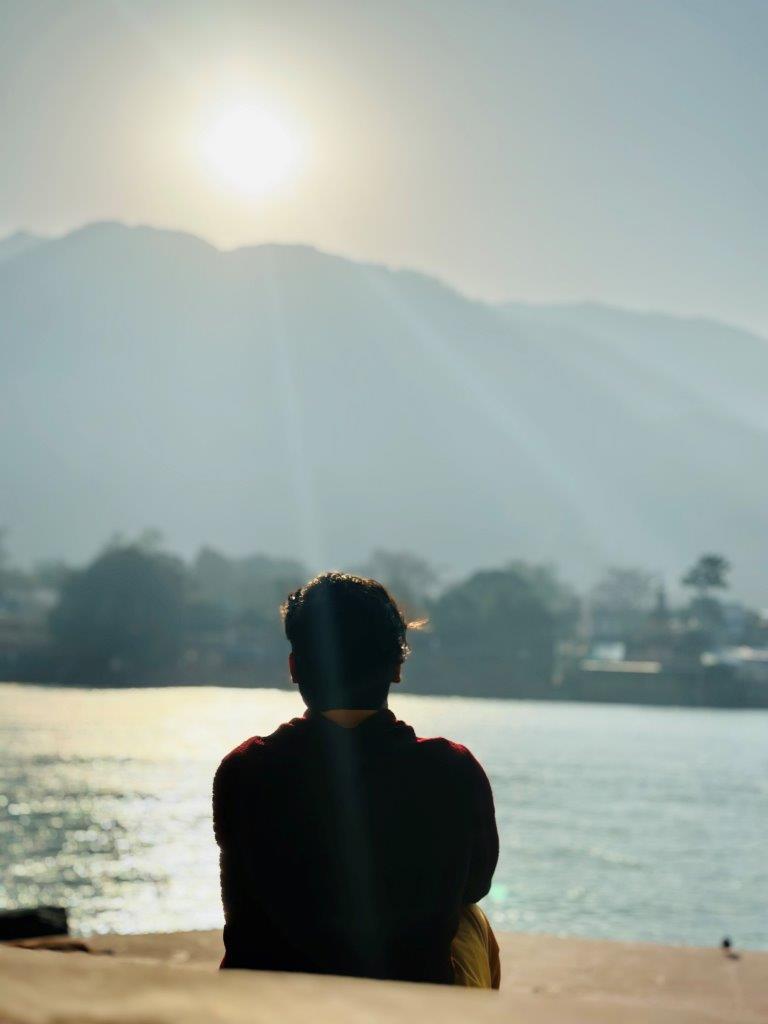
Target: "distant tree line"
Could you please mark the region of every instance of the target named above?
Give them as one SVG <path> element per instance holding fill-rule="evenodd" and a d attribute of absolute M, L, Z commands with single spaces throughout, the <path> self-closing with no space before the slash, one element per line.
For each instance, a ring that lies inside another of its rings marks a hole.
<path fill-rule="evenodd" d="M 285 685 L 287 648 L 278 609 L 285 596 L 312 575 L 300 562 L 261 555 L 233 558 L 206 546 L 189 563 L 163 549 L 160 536 L 150 530 L 132 541 L 116 536 L 92 562 L 80 570 L 49 563 L 28 574 L 11 569 L 0 545 L 0 614 L 10 594 L 45 586 L 55 597 L 46 618 L 46 639 L 2 668 L 5 677 L 81 685 L 117 686 L 174 683 L 232 683 L 246 685 Z M 407 687 L 414 692 L 531 698 L 553 696 L 572 663 L 587 654 L 591 643 L 621 641 L 628 657 L 698 658 L 702 650 L 723 641 L 724 609 L 714 593 L 727 587 L 728 563 L 719 555 L 704 555 L 681 580 L 693 593 L 690 602 L 673 613 L 667 606 L 663 588 L 653 574 L 634 568 L 611 567 L 589 593 L 581 596 L 561 580 L 553 567 L 515 561 L 447 583 L 430 563 L 410 553 L 375 550 L 366 562 L 349 570 L 377 578 L 390 588 L 410 619 L 427 619 L 426 629 L 409 634 L 414 655 L 406 672 Z M 754 613 L 746 616 L 741 640 L 765 642 L 765 629 Z"/>

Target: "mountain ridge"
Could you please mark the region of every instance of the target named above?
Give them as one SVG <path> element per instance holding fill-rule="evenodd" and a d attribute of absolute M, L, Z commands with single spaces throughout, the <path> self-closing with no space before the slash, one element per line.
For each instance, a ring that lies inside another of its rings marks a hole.
<path fill-rule="evenodd" d="M 84 224 L 57 235 L 43 235 L 20 228 L 0 238 L 0 259 L 4 258 L 6 247 L 12 252 L 20 242 L 20 249 L 26 249 L 27 245 L 61 241 L 103 228 L 173 237 L 197 243 L 223 256 L 240 256 L 265 250 L 284 250 L 310 254 L 340 262 L 423 279 L 459 296 L 472 304 L 505 312 L 564 315 L 586 311 L 593 311 L 603 314 L 619 314 L 641 319 L 672 321 L 694 325 L 709 325 L 763 340 L 768 346 L 768 337 L 759 331 L 717 317 L 676 312 L 653 307 L 639 308 L 590 299 L 537 302 L 515 299 L 492 301 L 469 295 L 459 287 L 428 271 L 397 264 L 390 264 L 326 250 L 311 243 L 273 241 L 249 243 L 231 248 L 223 248 L 201 235 L 182 229 L 157 226 L 141 222 L 129 223 L 118 220 L 101 220 Z"/>
<path fill-rule="evenodd" d="M 577 582 L 592 578 L 607 563 L 641 564 L 672 579 L 705 548 L 732 555 L 739 592 L 764 600 L 768 573 L 761 561 L 768 425 L 760 384 L 768 370 L 768 345 L 760 336 L 710 321 L 578 304 L 550 307 L 479 303 L 426 274 L 347 259 L 309 246 L 268 244 L 224 251 L 186 232 L 104 222 L 25 247 L 0 263 L 4 381 L 0 383 L 7 488 L 0 517 L 10 527 L 10 545 L 26 559 L 55 555 L 83 560 L 116 529 L 130 533 L 153 524 L 186 554 L 202 543 L 301 557 L 313 567 L 359 563 L 371 547 L 412 548 L 454 572 L 520 558 L 558 563 Z"/>

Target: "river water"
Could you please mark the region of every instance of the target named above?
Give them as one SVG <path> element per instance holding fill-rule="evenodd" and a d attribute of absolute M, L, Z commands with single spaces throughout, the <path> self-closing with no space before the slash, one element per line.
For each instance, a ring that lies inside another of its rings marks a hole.
<path fill-rule="evenodd" d="M 503 849 L 493 888 L 484 904 L 494 923 L 504 929 L 712 946 L 728 933 L 743 947 L 768 948 L 768 712 L 475 700 L 395 694 L 390 706 L 422 735 L 444 735 L 468 745 L 485 766 L 493 784 Z M 296 694 L 275 690 L 208 688 L 82 690 L 0 684 L 0 906 L 59 904 L 69 907 L 73 929 L 83 933 L 160 931 L 218 927 L 221 923 L 216 850 L 211 833 L 210 788 L 213 771 L 224 753 L 249 735 L 266 733 L 303 710 Z"/>

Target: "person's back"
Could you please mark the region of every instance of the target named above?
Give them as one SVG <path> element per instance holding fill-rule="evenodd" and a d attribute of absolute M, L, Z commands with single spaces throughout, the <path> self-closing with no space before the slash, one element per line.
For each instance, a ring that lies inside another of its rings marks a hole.
<path fill-rule="evenodd" d="M 222 966 L 344 974 L 451 983 L 455 978 L 451 947 L 463 912 L 488 891 L 499 851 L 490 786 L 482 769 L 465 748 L 442 739 L 423 740 L 383 706 L 390 681 L 396 681 L 405 652 L 405 622 L 384 589 L 372 582 L 328 573 L 291 597 L 286 608 L 286 631 L 292 644 L 291 670 L 310 709 L 268 737 L 248 740 L 223 760 L 214 783 L 214 821 L 221 854 L 226 953 Z"/>

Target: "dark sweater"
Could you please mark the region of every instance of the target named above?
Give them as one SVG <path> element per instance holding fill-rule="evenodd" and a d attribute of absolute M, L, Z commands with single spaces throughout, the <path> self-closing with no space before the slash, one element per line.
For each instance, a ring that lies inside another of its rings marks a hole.
<path fill-rule="evenodd" d="M 498 856 L 498 841 L 491 788 L 482 768 L 466 748 L 441 738 L 423 740 L 389 711 L 383 709 L 350 730 L 311 712 L 284 725 L 270 736 L 249 739 L 225 757 L 215 776 L 213 797 L 214 827 L 221 854 L 221 880 L 225 917 L 223 967 L 299 971 L 451 983 L 450 947 L 462 905 L 477 901 L 488 892 Z"/>

